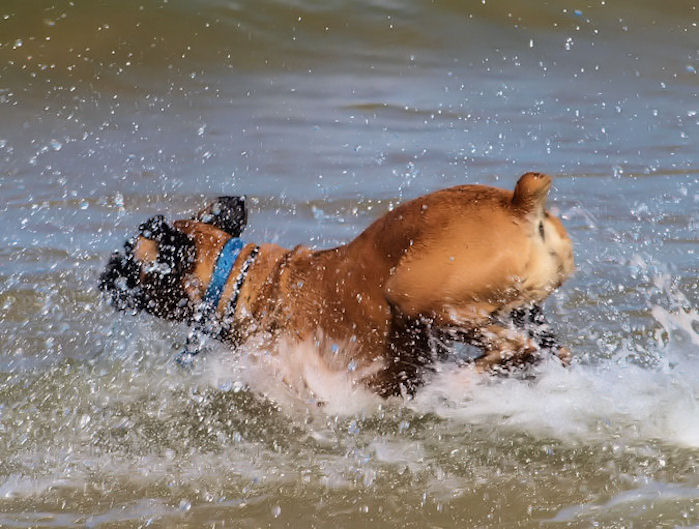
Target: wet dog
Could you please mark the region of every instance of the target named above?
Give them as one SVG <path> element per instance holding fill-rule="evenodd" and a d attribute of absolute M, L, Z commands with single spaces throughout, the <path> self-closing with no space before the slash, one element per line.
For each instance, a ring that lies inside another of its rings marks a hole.
<path fill-rule="evenodd" d="M 317 252 L 301 245 L 289 250 L 273 244 L 244 243 L 239 237 L 247 217 L 243 198 L 223 197 L 193 218 L 168 224 L 163 217 L 154 217 L 140 226 L 139 234 L 126 242 L 124 251 L 113 254 L 100 279 L 100 289 L 108 292 L 115 307 L 142 310 L 163 318 L 188 322 L 197 330 L 237 346 L 254 336 L 273 350 L 278 342 L 312 342 L 325 364 L 353 373 L 353 380 L 384 396 L 413 392 L 423 380 L 435 358 L 445 353 L 444 344 L 458 340 L 478 347 L 483 353 L 473 361 L 479 371 L 495 371 L 530 364 L 551 353 L 567 362 L 568 350 L 558 345 L 540 310 L 540 303 L 569 276 L 573 268 L 572 244 L 560 220 L 544 209 L 552 178 L 541 173 L 527 173 L 520 178 L 513 191 L 478 185 L 464 185 L 438 191 L 401 205 L 377 220 L 349 244 Z M 189 355 L 198 352 L 190 343 Z"/>

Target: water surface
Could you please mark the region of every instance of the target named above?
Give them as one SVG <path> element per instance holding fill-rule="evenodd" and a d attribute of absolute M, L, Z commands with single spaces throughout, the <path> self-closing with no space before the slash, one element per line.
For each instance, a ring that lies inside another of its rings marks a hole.
<path fill-rule="evenodd" d="M 699 342 L 697 316 L 698 33 L 696 5 L 685 1 L 507 2 L 327 0 L 72 2 L 4 0 L 0 14 L 0 344 L 0 527 L 682 527 L 699 525 Z M 414 400 L 384 403 L 359 397 L 319 374 L 315 383 L 329 395 L 326 411 L 262 379 L 248 353 L 218 348 L 186 374 L 171 361 L 187 330 L 142 316 L 117 315 L 96 292 L 97 277 L 108 256 L 149 214 L 188 215 L 217 194 L 247 194 L 251 208 L 248 240 L 327 247 L 347 241 L 396 203 L 436 189 L 467 182 L 509 187 L 529 169 L 557 176 L 550 203 L 563 219 L 575 243 L 577 274 L 547 302 L 546 310 L 576 357 L 570 370 L 544 364 L 535 379 L 474 380 L 447 363 Z"/>

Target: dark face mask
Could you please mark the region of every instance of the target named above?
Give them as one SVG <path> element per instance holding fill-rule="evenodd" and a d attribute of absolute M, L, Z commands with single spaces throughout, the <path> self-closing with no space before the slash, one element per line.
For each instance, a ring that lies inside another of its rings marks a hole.
<path fill-rule="evenodd" d="M 191 268 L 196 256 L 194 243 L 188 236 L 168 225 L 162 216 L 156 216 L 141 224 L 138 235 L 125 243 L 123 253 L 115 252 L 111 257 L 104 272 L 100 276 L 99 288 L 110 295 L 112 304 L 119 310 L 142 310 L 159 317 L 175 320 L 184 320 L 190 318 L 192 311 L 191 304 L 183 286 L 184 276 Z M 141 262 L 134 256 L 134 249 L 139 236 L 157 243 L 157 259 L 146 263 Z"/>

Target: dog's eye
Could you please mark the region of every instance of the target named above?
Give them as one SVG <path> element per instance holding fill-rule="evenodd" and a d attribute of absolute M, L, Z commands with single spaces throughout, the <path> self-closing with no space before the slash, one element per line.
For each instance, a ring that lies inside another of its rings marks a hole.
<path fill-rule="evenodd" d="M 545 241 L 545 236 L 543 222 L 540 222 L 539 225 L 539 233 L 543 241 L 544 239 Z"/>

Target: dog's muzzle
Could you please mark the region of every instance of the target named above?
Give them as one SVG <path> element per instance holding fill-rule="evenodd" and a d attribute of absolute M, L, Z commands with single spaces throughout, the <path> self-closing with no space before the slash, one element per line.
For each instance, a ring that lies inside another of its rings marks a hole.
<path fill-rule="evenodd" d="M 158 243 L 158 256 L 153 262 L 141 263 L 133 256 L 137 238 L 131 239 L 125 243 L 123 253 L 117 252 L 113 253 L 104 271 L 100 276 L 99 289 L 109 294 L 111 303 L 119 310 L 144 310 L 159 317 L 181 320 L 187 318 L 191 311 L 188 298 L 182 284 L 184 275 L 191 267 L 195 259 L 196 253 L 193 243 L 188 236 L 165 223 L 161 215 L 149 220 L 140 226 L 140 235 Z"/>
<path fill-rule="evenodd" d="M 135 261 L 129 249 L 133 246 L 127 242 L 125 253 L 113 252 L 104 270 L 99 278 L 99 289 L 108 294 L 112 305 L 119 310 L 133 309 L 138 310 L 143 309 L 143 290 L 140 284 L 140 276 L 141 272 L 139 264 Z"/>

